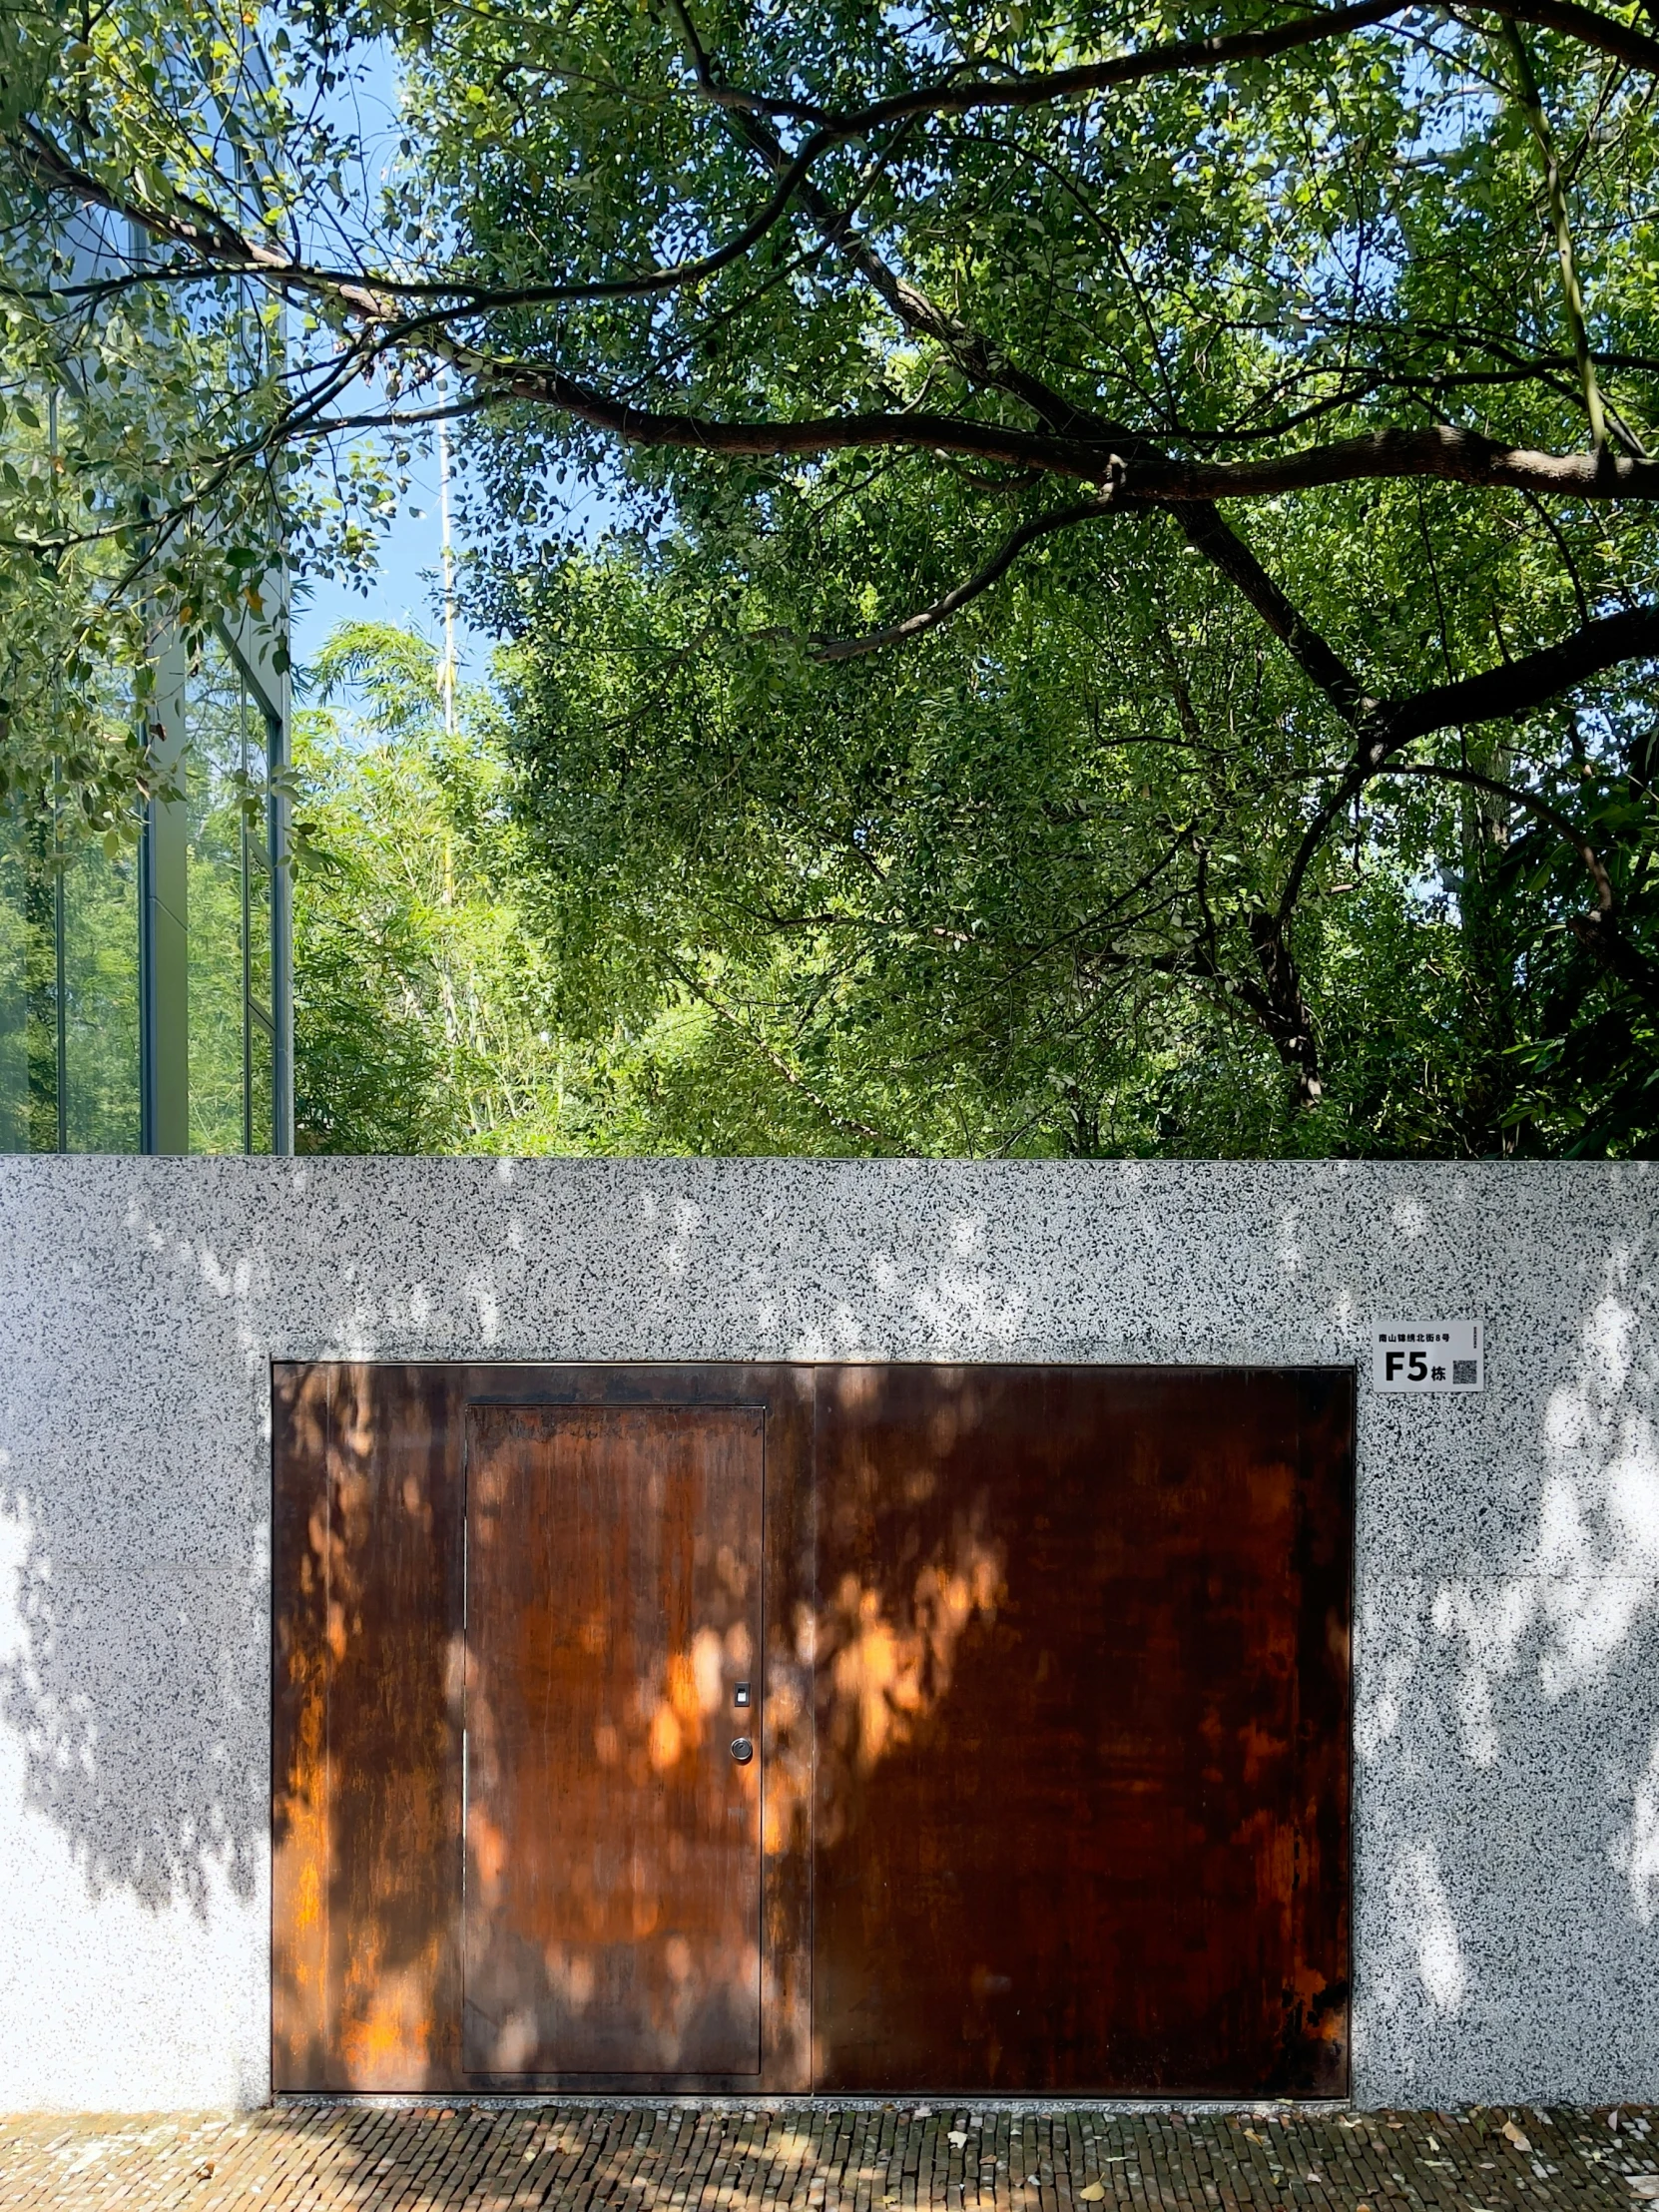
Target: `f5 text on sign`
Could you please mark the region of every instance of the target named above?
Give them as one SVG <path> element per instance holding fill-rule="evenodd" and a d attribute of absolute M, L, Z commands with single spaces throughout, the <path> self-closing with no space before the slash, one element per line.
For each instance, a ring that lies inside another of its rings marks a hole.
<path fill-rule="evenodd" d="M 1467 1319 L 1382 1321 L 1373 1330 L 1373 1382 L 1378 1389 L 1415 1393 L 1479 1391 L 1483 1389 L 1483 1327 L 1477 1320 Z"/>

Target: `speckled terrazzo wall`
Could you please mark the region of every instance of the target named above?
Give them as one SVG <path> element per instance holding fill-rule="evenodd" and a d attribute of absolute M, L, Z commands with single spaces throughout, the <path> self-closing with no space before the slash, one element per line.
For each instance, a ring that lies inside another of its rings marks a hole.
<path fill-rule="evenodd" d="M 1360 1364 L 1355 1805 L 1356 2096 L 1364 2103 L 1659 2097 L 1659 1170 L 1642 1166 L 327 1162 L 0 1159 L 0 2106 L 166 2107 L 257 2102 L 268 2090 L 268 1360 L 274 1357 L 835 1358 L 843 1357 Z M 1409 1311 L 1485 1317 L 1486 1394 L 1411 1401 L 1371 1391 L 1367 1325 Z"/>

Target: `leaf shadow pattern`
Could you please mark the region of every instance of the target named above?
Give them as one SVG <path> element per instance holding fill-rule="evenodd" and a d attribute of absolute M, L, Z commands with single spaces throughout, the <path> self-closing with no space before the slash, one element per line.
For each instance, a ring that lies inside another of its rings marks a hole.
<path fill-rule="evenodd" d="M 182 1904 L 205 1922 L 217 1896 L 252 1905 L 261 1891 L 269 1831 L 266 1694 L 269 1623 L 268 1540 L 259 1504 L 260 1466 L 237 1448 L 236 1419 L 206 1418 L 193 1442 L 194 1460 L 185 1481 L 160 1483 L 137 1472 L 152 1461 L 169 1383 L 139 1350 L 124 1387 L 74 1410 L 14 1402 L 0 1462 L 0 1709 L 8 1757 L 22 1762 L 24 1803 L 62 1833 L 95 1901 L 124 1890 L 155 1913 Z M 250 1390 L 259 1387 L 234 1279 L 210 1305 L 218 1373 L 242 1369 Z"/>
<path fill-rule="evenodd" d="M 845 1365 L 819 1369 L 815 2041 L 821 2090 L 876 2094 L 899 2084 L 943 2094 L 1343 2093 L 1348 2053 L 1347 1594 L 1352 1516 L 1352 1384 L 1340 1372 Z"/>
<path fill-rule="evenodd" d="M 1537 1444 L 1470 1488 L 1460 1525 L 1429 1526 L 1421 1557 L 1368 1577 L 1361 1608 L 1356 1729 L 1368 1966 L 1369 2065 L 1402 2101 L 1419 2080 L 1472 2100 L 1514 2095 L 1523 2074 L 1542 2094 L 1589 2101 L 1651 2089 L 1659 2007 L 1654 1985 L 1659 1867 L 1659 1350 L 1645 1287 L 1654 1254 L 1629 1244 L 1584 1259 L 1578 1324 L 1535 1387 Z M 1512 2029 L 1501 2041 L 1474 2031 L 1502 2020 Z"/>

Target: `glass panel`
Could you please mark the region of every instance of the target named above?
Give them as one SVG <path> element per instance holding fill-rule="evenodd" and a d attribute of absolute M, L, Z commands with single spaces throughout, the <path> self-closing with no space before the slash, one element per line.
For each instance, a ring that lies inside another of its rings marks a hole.
<path fill-rule="evenodd" d="M 66 1105 L 66 1148 L 85 1152 L 136 1152 L 140 1137 L 138 857 L 134 848 L 111 860 L 99 844 L 79 849 L 65 868 L 63 885 Z"/>
<path fill-rule="evenodd" d="M 224 648 L 215 640 L 191 681 L 186 713 L 189 861 L 188 887 L 190 1148 L 193 1153 L 236 1153 L 244 1150 L 245 1012 L 243 824 L 240 778 L 243 768 L 245 706 L 241 681 Z"/>
<path fill-rule="evenodd" d="M 250 1022 L 251 1112 L 251 1151 L 268 1155 L 274 1148 L 275 1052 L 272 1030 L 257 1016 Z"/>
<path fill-rule="evenodd" d="M 249 948 L 249 990 L 255 1005 L 271 1015 L 273 1003 L 272 966 L 272 909 L 270 863 L 271 830 L 270 815 L 275 803 L 270 801 L 248 825 Z M 268 730 L 263 716 L 250 699 L 245 706 L 249 774 L 257 779 L 268 773 Z"/>
<path fill-rule="evenodd" d="M 29 1148 L 28 1003 L 26 972 L 29 930 L 26 914 L 26 848 L 20 825 L 0 815 L 0 1153 L 26 1152 Z"/>
<path fill-rule="evenodd" d="M 52 862 L 52 836 L 47 825 L 36 823 L 19 831 L 19 868 L 24 929 L 23 950 L 24 1040 L 27 1079 L 27 1129 L 25 1149 L 43 1154 L 59 1151 L 61 1140 L 58 1107 L 58 963 L 56 921 L 58 881 Z"/>

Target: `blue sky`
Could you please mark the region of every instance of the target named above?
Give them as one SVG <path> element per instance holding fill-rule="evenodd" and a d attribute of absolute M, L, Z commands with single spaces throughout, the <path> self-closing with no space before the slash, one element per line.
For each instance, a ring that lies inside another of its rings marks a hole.
<path fill-rule="evenodd" d="M 333 628 L 346 621 L 384 622 L 418 630 L 436 643 L 442 638 L 439 464 L 435 448 L 413 457 L 408 488 L 380 542 L 375 570 L 367 579 L 349 582 L 317 577 L 293 581 L 290 656 L 301 675 Z M 376 202 L 399 135 L 396 68 L 385 42 L 364 42 L 353 49 L 348 77 L 328 94 L 325 105 L 337 127 L 362 150 L 355 183 L 358 205 L 367 219 Z M 455 636 L 458 672 L 462 681 L 487 677 L 493 641 L 457 620 Z M 613 516 L 606 496 L 583 487 L 574 496 L 569 519 L 589 537 L 597 537 Z M 350 404 L 362 405 L 372 396 L 361 392 Z M 459 535 L 454 540 L 457 556 L 466 550 Z"/>
<path fill-rule="evenodd" d="M 381 541 L 378 567 L 367 588 L 319 578 L 300 580 L 295 584 L 290 652 L 296 667 L 305 667 L 328 634 L 339 622 L 371 620 L 415 628 L 435 641 L 442 639 L 440 583 L 441 545 L 436 457 L 416 458 L 408 497 Z M 457 623 L 457 658 L 462 678 L 485 674 L 490 642 Z"/>
<path fill-rule="evenodd" d="M 436 452 L 415 458 L 409 489 L 381 542 L 376 570 L 364 586 L 321 578 L 297 579 L 293 590 L 290 651 L 296 670 L 305 669 L 328 634 L 341 622 L 368 620 L 415 628 L 437 641 L 441 636 L 441 540 Z M 357 184 L 365 210 L 374 204 L 395 142 L 397 126 L 396 75 L 389 49 L 377 42 L 356 48 L 348 80 L 331 93 L 326 104 L 338 126 L 356 139 L 364 155 Z M 462 675 L 484 674 L 489 644 L 458 625 L 456 643 Z"/>

